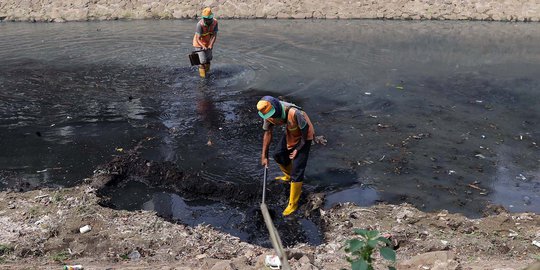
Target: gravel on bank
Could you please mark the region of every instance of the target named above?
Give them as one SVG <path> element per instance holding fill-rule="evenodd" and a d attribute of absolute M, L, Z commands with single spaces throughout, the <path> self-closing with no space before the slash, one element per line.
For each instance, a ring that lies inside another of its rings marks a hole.
<path fill-rule="evenodd" d="M 162 1 L 140 0 L 67 0 L 58 1 L 12 0 L 2 0 L 0 4 L 0 20 L 15 21 L 63 22 L 70 21 L 133 19 L 177 19 L 196 18 L 204 6 L 212 7 L 217 17 L 222 19 L 231 18 L 250 18 L 311 19 L 385 19 L 408 20 L 472 20 L 536 22 L 540 21 L 540 2 L 533 0 L 467 0 L 404 0 L 382 1 L 361 0 L 357 1 L 297 0 L 266 1 L 248 0 L 212 0 L 200 1 L 192 0 L 184 1 L 166 0 Z"/>
<path fill-rule="evenodd" d="M 261 269 L 265 255 L 272 254 L 272 250 L 241 241 L 236 237 L 222 232 L 208 225 L 200 225 L 193 227 L 168 222 L 152 212 L 115 210 L 100 206 L 98 197 L 91 186 L 83 185 L 73 188 L 36 190 L 27 192 L 0 192 L 0 269 L 27 269 L 31 266 L 59 267 L 64 264 L 82 264 L 89 269 L 145 269 L 157 267 L 161 269 Z M 530 213 L 508 213 L 500 209 L 500 213 L 480 219 L 469 219 L 461 215 L 442 211 L 435 213 L 425 213 L 409 205 L 390 205 L 382 204 L 369 207 L 360 207 L 347 203 L 328 209 L 319 209 L 324 225 L 324 243 L 318 246 L 300 244 L 287 248 L 291 265 L 296 269 L 340 269 L 348 266 L 343 248 L 346 240 L 354 237 L 353 228 L 373 229 L 390 234 L 397 245 L 398 269 L 420 269 L 425 266 L 431 269 L 520 269 L 535 261 L 535 256 L 540 250 L 533 242 L 540 240 L 540 216 Z M 85 233 L 80 233 L 80 228 L 90 224 L 91 230 Z"/>

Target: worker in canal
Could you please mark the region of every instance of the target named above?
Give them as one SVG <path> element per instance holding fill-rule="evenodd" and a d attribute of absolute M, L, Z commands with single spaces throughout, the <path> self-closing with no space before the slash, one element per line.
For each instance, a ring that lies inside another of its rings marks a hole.
<path fill-rule="evenodd" d="M 312 140 L 314 139 L 314 128 L 307 114 L 299 107 L 291 103 L 285 102 L 270 96 L 264 96 L 257 104 L 258 113 L 263 119 L 263 128 L 264 132 L 261 159 L 261 164 L 268 167 L 268 152 L 270 144 L 272 140 L 274 126 L 285 125 L 285 133 L 281 139 L 274 156 L 274 160 L 278 163 L 279 167 L 284 175 L 276 178 L 276 180 L 283 181 L 290 184 L 290 194 L 287 208 L 283 211 L 283 215 L 287 216 L 297 210 L 301 192 L 304 175 L 309 155 Z"/>
<path fill-rule="evenodd" d="M 193 45 L 196 51 L 203 50 L 207 59 L 207 63 L 199 65 L 199 71 L 200 77 L 204 78 L 209 73 L 210 67 L 210 60 L 212 60 L 212 50 L 216 40 L 218 31 L 218 21 L 214 17 L 212 10 L 208 6 L 202 10 L 202 18 L 197 24 L 195 33 L 193 39 Z"/>

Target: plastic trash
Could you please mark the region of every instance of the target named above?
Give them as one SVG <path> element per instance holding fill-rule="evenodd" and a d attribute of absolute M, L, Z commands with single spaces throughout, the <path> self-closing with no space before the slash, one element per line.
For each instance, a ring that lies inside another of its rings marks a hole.
<path fill-rule="evenodd" d="M 539 240 L 535 240 L 531 242 L 533 243 L 532 244 L 539 248 L 540 248 L 540 241 Z"/>
<path fill-rule="evenodd" d="M 91 231 L 91 227 L 90 225 L 86 225 L 84 226 L 79 229 L 80 233 L 85 233 Z"/>
<path fill-rule="evenodd" d="M 82 265 L 65 265 L 63 268 L 63 270 L 82 270 L 84 269 Z"/>
<path fill-rule="evenodd" d="M 136 250 L 135 250 L 131 252 L 128 256 L 130 260 L 135 261 L 139 260 L 141 258 L 141 254 Z"/>
<path fill-rule="evenodd" d="M 485 159 L 486 157 L 484 155 L 480 154 L 476 154 L 475 157 L 482 159 Z"/>
<path fill-rule="evenodd" d="M 281 262 L 279 257 L 275 255 L 266 255 L 265 262 L 265 266 L 266 266 L 270 269 L 281 269 Z"/>

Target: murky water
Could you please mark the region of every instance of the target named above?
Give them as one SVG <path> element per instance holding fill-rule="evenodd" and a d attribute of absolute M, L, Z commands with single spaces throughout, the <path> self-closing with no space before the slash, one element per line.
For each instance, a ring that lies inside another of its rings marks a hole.
<path fill-rule="evenodd" d="M 263 94 L 281 96 L 304 107 L 315 125 L 317 133 L 328 138 L 328 146 L 314 146 L 308 166 L 306 184 L 329 192 L 327 207 L 337 202 L 352 201 L 365 205 L 383 201 L 394 203 L 409 202 L 426 211 L 442 209 L 478 216 L 487 203 L 501 204 L 513 211 L 529 211 L 540 213 L 540 105 L 540 29 L 539 24 L 527 23 L 349 21 L 258 21 L 222 21 L 210 78 L 201 80 L 189 65 L 187 54 L 190 50 L 195 21 L 144 21 L 52 24 L 0 23 L 0 188 L 11 186 L 24 178 L 34 185 L 72 186 L 91 175 L 94 168 L 146 138 L 145 158 L 158 161 L 173 161 L 182 169 L 196 171 L 204 178 L 238 182 L 261 181 L 262 173 L 259 163 L 261 139 L 260 121 L 253 108 Z M 135 187 L 116 195 L 123 208 L 156 209 L 172 216 L 191 213 L 184 223 L 213 222 L 225 228 L 228 224 L 201 211 L 205 204 L 190 205 L 175 194 Z M 241 220 L 236 210 L 226 215 Z M 278 167 L 272 164 L 271 176 L 278 174 Z"/>

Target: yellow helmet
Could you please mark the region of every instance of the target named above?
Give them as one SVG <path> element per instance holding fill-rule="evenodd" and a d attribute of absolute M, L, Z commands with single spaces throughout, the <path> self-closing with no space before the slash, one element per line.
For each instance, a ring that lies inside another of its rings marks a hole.
<path fill-rule="evenodd" d="M 211 8 L 209 7 L 207 7 L 202 10 L 202 18 L 207 19 L 211 19 L 213 18 L 213 14 Z"/>

